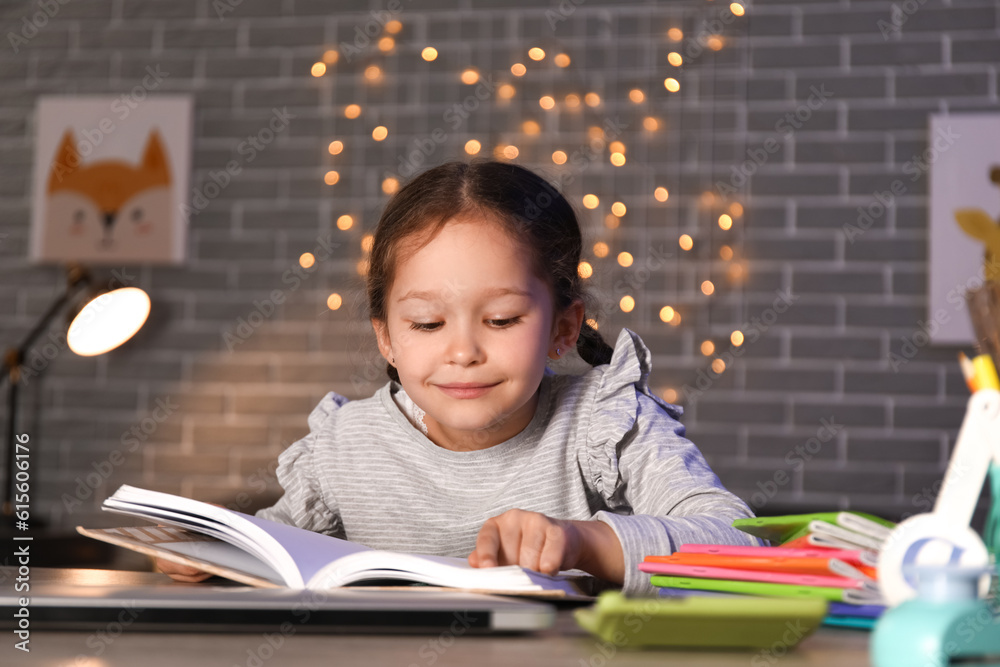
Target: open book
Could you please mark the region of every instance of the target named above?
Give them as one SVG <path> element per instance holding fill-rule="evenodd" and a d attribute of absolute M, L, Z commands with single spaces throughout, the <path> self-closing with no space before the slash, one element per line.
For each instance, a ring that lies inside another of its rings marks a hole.
<path fill-rule="evenodd" d="M 81 534 L 149 555 L 186 565 L 254 586 L 323 589 L 365 582 L 388 580 L 496 593 L 553 597 L 578 597 L 580 593 L 570 577 L 545 575 L 516 565 L 473 569 L 464 558 L 408 554 L 373 550 L 359 544 L 233 511 L 218 506 L 173 495 L 123 485 L 102 504 L 105 510 L 138 517 L 161 524 L 157 526 L 105 529 L 76 528 Z"/>

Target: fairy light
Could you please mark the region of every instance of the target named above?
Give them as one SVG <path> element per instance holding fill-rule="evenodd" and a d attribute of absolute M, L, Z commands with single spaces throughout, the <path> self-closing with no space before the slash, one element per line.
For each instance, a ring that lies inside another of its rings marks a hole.
<path fill-rule="evenodd" d="M 729 7 L 731 12 L 736 16 L 743 16 L 745 13 L 745 9 L 743 5 L 737 2 L 732 2 Z"/>
<path fill-rule="evenodd" d="M 552 154 L 551 158 L 553 162 L 558 165 L 565 164 L 568 158 L 566 152 L 559 150 L 555 150 Z"/>
<path fill-rule="evenodd" d="M 344 146 L 342 141 L 338 140 L 334 140 L 328 145 L 328 150 L 331 155 L 335 155 L 340 154 L 343 150 Z"/>
<path fill-rule="evenodd" d="M 666 202 L 669 196 L 668 188 L 662 187 L 657 187 L 654 191 L 654 198 L 658 201 L 662 202 Z"/>
<path fill-rule="evenodd" d="M 593 274 L 593 267 L 589 262 L 585 261 L 581 261 L 578 266 L 578 274 L 582 279 L 586 279 L 590 278 Z"/>
<path fill-rule="evenodd" d="M 608 213 L 604 219 L 604 223 L 606 227 L 611 230 L 617 229 L 621 223 L 621 219 L 612 213 Z"/>
<path fill-rule="evenodd" d="M 744 211 L 743 207 L 739 202 L 734 202 L 730 205 L 729 210 L 732 216 L 737 218 L 742 216 Z"/>
<path fill-rule="evenodd" d="M 693 247 L 693 240 L 691 236 L 687 234 L 683 234 L 678 238 L 678 243 L 681 248 L 686 251 L 690 251 Z"/>
<path fill-rule="evenodd" d="M 372 249 L 374 240 L 374 235 L 370 233 L 364 235 L 361 240 L 360 244 L 362 251 L 366 253 L 370 253 Z"/>
<path fill-rule="evenodd" d="M 714 343 L 710 340 L 706 340 L 701 343 L 700 348 L 701 353 L 705 356 L 711 356 L 715 351 L 715 347 Z"/>
<path fill-rule="evenodd" d="M 643 91 L 639 89 L 632 89 L 629 93 L 629 99 L 635 104 L 639 104 L 643 102 L 645 98 Z"/>
<path fill-rule="evenodd" d="M 682 40 L 684 35 L 683 31 L 680 29 L 675 27 L 668 30 L 667 35 L 670 40 L 676 42 Z"/>
<path fill-rule="evenodd" d="M 609 160 L 614 166 L 619 167 L 624 165 L 626 161 L 626 158 L 624 154 L 619 152 L 615 152 L 609 156 Z"/>
<path fill-rule="evenodd" d="M 369 259 L 363 259 L 358 261 L 356 265 L 356 269 L 357 273 L 361 276 L 366 276 L 368 272 L 369 266 Z"/>
<path fill-rule="evenodd" d="M 611 152 L 626 153 L 626 148 L 624 144 L 620 141 L 614 141 L 609 144 L 608 148 Z"/>
<path fill-rule="evenodd" d="M 378 43 L 378 47 L 380 51 L 384 52 L 388 52 L 392 50 L 395 45 L 395 40 L 391 37 L 387 36 L 380 39 Z"/>
<path fill-rule="evenodd" d="M 383 180 L 381 187 L 383 192 L 386 194 L 393 194 L 397 191 L 399 187 L 399 182 L 397 178 L 392 177 L 388 177 Z"/>
<path fill-rule="evenodd" d="M 545 57 L 545 51 L 538 47 L 534 47 L 528 50 L 528 54 L 529 58 L 535 61 L 542 61 Z"/>
<path fill-rule="evenodd" d="M 705 207 L 710 207 L 714 205 L 716 200 L 716 197 L 714 192 L 710 190 L 706 190 L 701 193 L 700 198 L 700 204 Z"/>
<path fill-rule="evenodd" d="M 324 177 L 324 182 L 328 185 L 334 185 L 340 180 L 340 176 L 338 172 L 334 170 L 331 170 L 326 173 Z"/>
<path fill-rule="evenodd" d="M 326 71 L 327 67 L 325 63 L 321 62 L 317 62 L 312 65 L 311 69 L 311 73 L 313 77 L 320 77 L 324 75 Z"/>
<path fill-rule="evenodd" d="M 460 78 L 463 84 L 469 85 L 473 85 L 479 81 L 479 73 L 474 69 L 470 68 L 463 71 Z"/>
<path fill-rule="evenodd" d="M 722 359 L 718 358 L 712 361 L 711 366 L 712 370 L 718 375 L 723 373 L 727 367 L 725 363 Z"/>
<path fill-rule="evenodd" d="M 335 64 L 339 59 L 339 52 L 331 49 L 324 52 L 322 59 L 324 63 L 328 65 Z"/>
<path fill-rule="evenodd" d="M 572 108 L 576 108 L 580 106 L 581 102 L 579 95 L 572 93 L 565 95 L 564 101 L 567 107 Z"/>
<path fill-rule="evenodd" d="M 744 334 L 738 330 L 734 330 L 730 336 L 730 340 L 733 345 L 738 347 L 742 345 L 744 341 Z"/>
<path fill-rule="evenodd" d="M 670 52 L 667 57 L 668 63 L 673 66 L 678 67 L 683 64 L 683 58 L 680 53 L 674 52 Z"/>
<path fill-rule="evenodd" d="M 510 70 L 513 75 L 519 77 L 523 76 L 526 72 L 526 67 L 521 63 L 516 63 L 511 66 Z"/>
<path fill-rule="evenodd" d="M 593 247 L 593 252 L 596 257 L 601 258 L 606 257 L 609 253 L 609 247 L 607 243 L 603 242 L 596 242 Z"/>
<path fill-rule="evenodd" d="M 635 306 L 635 300 L 631 295 L 626 295 L 621 298 L 619 302 L 619 306 L 622 311 L 627 313 L 632 311 Z"/>
<path fill-rule="evenodd" d="M 346 106 L 344 110 L 344 116 L 349 119 L 355 119 L 361 115 L 361 109 L 360 105 L 355 104 L 351 104 Z"/>
<path fill-rule="evenodd" d="M 582 198 L 582 202 L 585 208 L 590 209 L 596 209 L 600 202 L 599 199 L 596 195 L 592 194 L 587 194 Z"/>
<path fill-rule="evenodd" d="M 307 252 L 300 255 L 299 259 L 299 263 L 302 268 L 311 268 L 315 263 L 315 256 L 311 253 Z"/>
<path fill-rule="evenodd" d="M 347 214 L 339 216 L 336 222 L 338 229 L 345 231 L 349 229 L 353 226 L 354 222 L 353 217 Z"/>
<path fill-rule="evenodd" d="M 625 251 L 618 253 L 617 260 L 618 264 L 623 267 L 627 268 L 633 264 L 634 259 L 631 253 Z"/>
<path fill-rule="evenodd" d="M 369 65 L 364 71 L 364 77 L 370 81 L 378 81 L 382 76 L 382 72 L 381 68 L 376 65 Z"/>
<path fill-rule="evenodd" d="M 565 53 L 558 53 L 554 58 L 554 62 L 558 67 L 563 68 L 568 67 L 571 63 L 571 59 L 569 55 Z"/>
<path fill-rule="evenodd" d="M 658 130 L 659 126 L 658 120 L 655 117 L 648 116 L 643 119 L 643 127 L 646 131 L 650 132 L 654 132 Z"/>
<path fill-rule="evenodd" d="M 385 139 L 388 135 L 388 131 L 386 127 L 381 125 L 374 128 L 372 132 L 372 136 L 375 141 L 381 141 Z"/>
<path fill-rule="evenodd" d="M 678 398 L 678 391 L 672 388 L 668 388 L 662 391 L 662 396 L 665 401 L 669 403 L 675 403 Z"/>
<path fill-rule="evenodd" d="M 522 130 L 525 134 L 532 135 L 537 135 L 540 131 L 540 127 L 539 123 L 533 120 L 527 120 L 522 123 Z"/>
<path fill-rule="evenodd" d="M 502 153 L 505 158 L 512 160 L 518 157 L 519 151 L 517 147 L 513 145 L 508 145 L 503 148 Z"/>
<path fill-rule="evenodd" d="M 595 107 L 599 106 L 601 102 L 601 98 L 596 92 L 590 92 L 585 95 L 584 100 L 585 104 L 590 107 Z"/>
<path fill-rule="evenodd" d="M 710 49 L 714 51 L 718 51 L 722 49 L 724 45 L 724 41 L 722 37 L 718 35 L 711 35 L 707 41 L 707 45 Z"/>
<path fill-rule="evenodd" d="M 664 80 L 664 87 L 670 92 L 678 92 L 680 89 L 680 84 L 674 77 L 669 77 Z"/>
<path fill-rule="evenodd" d="M 588 128 L 588 135 L 589 139 L 594 140 L 599 139 L 603 139 L 604 135 L 604 130 L 599 126 L 592 126 Z"/>
<path fill-rule="evenodd" d="M 659 314 L 661 321 L 668 323 L 675 318 L 675 310 L 670 306 L 665 306 L 660 309 Z"/>
<path fill-rule="evenodd" d="M 516 91 L 515 87 L 509 84 L 504 84 L 499 87 L 498 92 L 498 96 L 502 99 L 509 100 L 515 95 Z"/>
<path fill-rule="evenodd" d="M 595 320 L 593 318 L 589 318 L 585 321 L 589 326 L 595 330 L 599 330 L 599 323 Z"/>
<path fill-rule="evenodd" d="M 668 322 L 670 325 L 676 327 L 680 325 L 682 321 L 682 317 L 680 313 L 675 311 L 673 318 Z"/>
<path fill-rule="evenodd" d="M 472 139 L 467 141 L 464 147 L 464 149 L 468 155 L 475 155 L 479 153 L 481 149 L 481 144 L 478 140 Z"/>
<path fill-rule="evenodd" d="M 394 19 L 385 24 L 385 29 L 387 33 L 394 34 L 398 34 L 402 30 L 403 24 L 398 20 Z"/>
<path fill-rule="evenodd" d="M 539 103 L 540 107 L 546 110 L 551 110 L 555 105 L 554 99 L 550 96 L 546 95 L 539 99 Z"/>
<path fill-rule="evenodd" d="M 704 280 L 701 285 L 701 289 L 702 293 L 708 296 L 712 295 L 715 291 L 715 287 L 711 280 Z"/>
<path fill-rule="evenodd" d="M 734 256 L 734 252 L 732 248 L 727 245 L 722 245 L 719 250 L 719 254 L 720 258 L 726 261 L 730 261 Z"/>
<path fill-rule="evenodd" d="M 436 48 L 428 46 L 423 49 L 421 53 L 421 57 L 428 62 L 434 61 L 438 56 L 438 51 Z"/>
<path fill-rule="evenodd" d="M 730 279 L 735 282 L 740 281 L 744 277 L 745 271 L 745 267 L 740 263 L 735 263 L 729 267 L 729 271 L 728 271 Z"/>
<path fill-rule="evenodd" d="M 343 305 L 343 300 L 341 296 L 337 293 L 333 293 L 328 296 L 326 303 L 327 307 L 331 310 L 337 310 Z"/>
<path fill-rule="evenodd" d="M 727 230 L 731 229 L 733 222 L 732 218 L 727 214 L 721 214 L 718 219 L 718 223 L 719 227 L 723 230 Z"/>
<path fill-rule="evenodd" d="M 627 209 L 626 205 L 622 202 L 614 202 L 612 205 L 611 210 L 613 214 L 619 217 L 623 217 L 626 213 Z"/>

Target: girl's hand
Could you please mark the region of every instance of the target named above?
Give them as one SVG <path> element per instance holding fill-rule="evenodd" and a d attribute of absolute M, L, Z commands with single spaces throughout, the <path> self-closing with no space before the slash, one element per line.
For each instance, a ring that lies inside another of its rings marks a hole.
<path fill-rule="evenodd" d="M 194 568 L 158 558 L 154 558 L 154 565 L 157 570 L 167 575 L 176 581 L 188 583 L 195 583 L 200 582 L 214 575 Z"/>
<path fill-rule="evenodd" d="M 555 574 L 560 570 L 578 568 L 603 579 L 621 584 L 624 579 L 624 560 L 620 542 L 611 527 L 601 521 L 576 521 L 555 519 L 540 513 L 514 509 L 486 520 L 478 535 L 475 550 L 467 557 L 472 567 L 490 567 L 500 565 L 518 565 L 547 574 Z"/>

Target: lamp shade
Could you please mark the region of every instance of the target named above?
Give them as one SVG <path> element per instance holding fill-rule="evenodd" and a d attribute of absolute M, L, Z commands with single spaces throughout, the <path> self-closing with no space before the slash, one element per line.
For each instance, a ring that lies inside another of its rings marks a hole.
<path fill-rule="evenodd" d="M 70 325 L 67 336 L 69 348 L 80 356 L 93 356 L 105 353 L 119 346 L 131 338 L 142 326 L 146 320 L 150 311 L 150 299 L 144 291 L 135 287 L 124 287 L 97 296 L 86 304 Z"/>

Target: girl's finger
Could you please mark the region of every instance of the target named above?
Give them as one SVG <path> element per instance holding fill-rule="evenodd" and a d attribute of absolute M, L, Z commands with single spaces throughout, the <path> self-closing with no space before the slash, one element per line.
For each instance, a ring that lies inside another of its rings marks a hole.
<path fill-rule="evenodd" d="M 498 565 L 498 553 L 500 541 L 499 529 L 495 520 L 491 519 L 485 522 L 481 528 L 477 536 L 475 549 L 469 558 L 470 564 L 475 567 L 490 567 Z"/>
<path fill-rule="evenodd" d="M 545 538 L 544 547 L 540 553 L 538 571 L 546 574 L 553 575 L 560 570 L 565 557 L 566 544 L 567 544 L 565 532 L 560 524 L 551 524 L 545 532 Z"/>
<path fill-rule="evenodd" d="M 543 554 L 543 550 L 546 546 L 547 532 L 547 525 L 527 522 L 521 526 L 521 536 L 517 564 L 523 567 L 538 571 L 540 571 L 539 563 Z"/>

